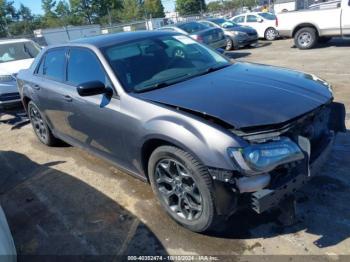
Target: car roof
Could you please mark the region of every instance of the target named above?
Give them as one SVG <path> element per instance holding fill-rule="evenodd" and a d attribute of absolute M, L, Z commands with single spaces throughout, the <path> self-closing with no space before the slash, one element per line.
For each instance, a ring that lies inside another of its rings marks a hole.
<path fill-rule="evenodd" d="M 0 40 L 0 44 L 5 44 L 18 43 L 31 41 L 30 39 L 26 39 L 22 38 L 20 39 L 4 39 Z"/>
<path fill-rule="evenodd" d="M 94 46 L 98 48 L 103 48 L 103 47 L 115 44 L 130 42 L 140 39 L 143 39 L 151 37 L 160 36 L 172 35 L 177 34 L 173 32 L 161 31 L 154 30 L 156 31 L 148 31 L 144 31 L 126 32 L 95 36 L 94 37 L 82 38 L 77 40 L 71 41 L 65 44 L 59 45 L 60 46 L 69 46 L 73 45 L 76 46 L 80 44 L 83 45 L 90 45 Z"/>

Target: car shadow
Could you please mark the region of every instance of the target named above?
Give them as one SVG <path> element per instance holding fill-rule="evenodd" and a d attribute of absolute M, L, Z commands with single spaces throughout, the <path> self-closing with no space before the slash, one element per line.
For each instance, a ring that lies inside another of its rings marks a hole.
<path fill-rule="evenodd" d="M 230 52 L 225 52 L 225 56 L 229 58 L 230 59 L 237 59 L 249 56 L 250 55 L 252 54 L 249 52 L 242 52 L 232 51 Z"/>
<path fill-rule="evenodd" d="M 348 130 L 346 134 L 339 134 L 329 160 L 321 171 L 312 178 L 307 185 L 296 194 L 297 208 L 297 222 L 291 226 L 282 226 L 277 219 L 279 214 L 277 209 L 259 215 L 251 211 L 247 210 L 241 211 L 232 216 L 219 231 L 211 234 L 216 237 L 230 239 L 241 239 L 270 238 L 275 236 L 296 233 L 302 231 L 319 237 L 313 244 L 320 248 L 329 247 L 337 244 L 349 238 L 350 234 L 350 196 L 350 133 Z"/>
<path fill-rule="evenodd" d="M 26 113 L 23 108 L 16 108 L 12 109 L 2 110 L 0 112 L 0 124 L 7 124 L 12 126 L 11 129 L 18 129 L 30 123 L 29 119 Z"/>
<path fill-rule="evenodd" d="M 6 215 L 12 232 L 18 255 L 20 260 L 40 258 L 54 259 L 58 259 L 58 255 L 73 256 L 81 260 L 88 259 L 94 261 L 117 261 L 128 255 L 167 255 L 165 248 L 152 231 L 136 217 L 113 200 L 95 188 L 76 178 L 66 173 L 53 168 L 66 163 L 63 161 L 51 162 L 44 164 L 40 164 L 30 159 L 25 155 L 12 151 L 0 151 L 0 201 Z"/>

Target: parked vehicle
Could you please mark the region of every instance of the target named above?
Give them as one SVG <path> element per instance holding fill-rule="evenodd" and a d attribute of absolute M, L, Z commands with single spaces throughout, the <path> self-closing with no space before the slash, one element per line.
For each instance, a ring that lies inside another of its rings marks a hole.
<path fill-rule="evenodd" d="M 255 29 L 245 26 L 241 26 L 233 22 L 226 19 L 220 18 L 212 18 L 210 19 L 198 21 L 200 23 L 212 28 L 221 28 L 224 32 L 227 38 L 226 50 L 238 49 L 238 48 L 252 45 L 258 43 L 258 35 Z"/>
<path fill-rule="evenodd" d="M 197 41 L 206 44 L 214 49 L 221 48 L 226 48 L 226 38 L 224 32 L 219 28 L 211 28 L 204 25 L 194 21 L 188 22 L 178 23 L 174 25 L 169 25 L 161 28 L 158 30 L 163 30 L 182 33 L 183 34 L 188 35 Z"/>
<path fill-rule="evenodd" d="M 250 12 L 252 13 L 242 14 L 234 17 L 230 19 L 232 21 L 238 24 L 252 27 L 253 28 L 258 32 L 259 38 L 263 38 L 267 40 L 272 41 L 276 39 L 279 35 L 277 30 L 278 22 L 277 18 L 274 14 L 266 12 Z"/>
<path fill-rule="evenodd" d="M 283 12 L 287 12 L 296 10 L 297 5 L 297 1 L 295 0 L 276 0 L 274 1 L 273 10 L 275 14 L 278 14 Z"/>
<path fill-rule="evenodd" d="M 15 262 L 16 260 L 16 251 L 11 233 L 4 213 L 3 210 L 0 205 L 0 255 L 1 261 L 6 262 Z"/>
<path fill-rule="evenodd" d="M 309 49 L 314 47 L 319 42 L 328 42 L 332 37 L 339 36 L 347 38 L 350 37 L 350 2 L 347 0 L 342 0 L 340 4 L 334 8 L 315 10 L 308 10 L 284 13 L 278 15 L 279 22 L 278 29 L 281 36 L 289 37 L 293 37 L 296 46 L 300 49 Z"/>
<path fill-rule="evenodd" d="M 18 87 L 36 135 L 41 142 L 50 146 L 55 145 L 58 139 L 87 150 L 110 161 L 129 173 L 151 183 L 152 188 L 161 205 L 174 220 L 193 231 L 201 232 L 212 229 L 221 218 L 233 214 L 239 207 L 250 208 L 259 213 L 277 206 L 280 201 L 300 188 L 316 170 L 315 166 L 320 165 L 330 151 L 335 133 L 345 129 L 345 105 L 334 103 L 330 84 L 313 75 L 265 65 L 233 62 L 211 49 L 182 34 L 163 31 L 143 31 L 101 36 L 52 47 L 42 51 L 30 69 L 18 73 Z M 182 50 L 180 57 L 176 50 Z"/>
<path fill-rule="evenodd" d="M 35 56 L 39 53 L 40 49 L 33 41 L 25 39 L 18 39 L 14 40 L 4 40 L 0 41 L 0 109 L 17 106 L 21 105 L 21 102 L 17 87 L 16 82 L 15 76 L 18 71 L 22 69 L 26 69 L 30 66 L 33 61 Z"/>

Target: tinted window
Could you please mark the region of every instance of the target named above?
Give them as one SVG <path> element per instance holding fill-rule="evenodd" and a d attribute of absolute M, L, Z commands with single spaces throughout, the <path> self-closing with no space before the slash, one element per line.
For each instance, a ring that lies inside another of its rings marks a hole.
<path fill-rule="evenodd" d="M 143 92 L 151 89 L 158 88 L 188 79 L 204 73 L 208 72 L 208 68 L 217 68 L 231 64 L 224 58 L 205 46 L 200 44 L 191 38 L 184 35 L 175 35 L 173 36 L 158 36 L 147 39 L 141 39 L 133 42 L 114 45 L 103 49 L 104 53 L 112 68 L 119 80 L 123 85 L 126 91 L 131 92 Z"/>
<path fill-rule="evenodd" d="M 235 18 L 232 20 L 236 23 L 244 23 L 245 17 L 246 16 L 240 16 Z"/>
<path fill-rule="evenodd" d="M 259 17 L 260 16 L 268 20 L 276 20 L 276 16 L 274 14 L 268 13 L 264 12 L 266 13 L 259 13 Z"/>
<path fill-rule="evenodd" d="M 247 22 L 258 22 L 258 20 L 256 16 L 252 15 L 248 15 L 247 18 Z"/>
<path fill-rule="evenodd" d="M 41 74 L 50 78 L 55 79 L 53 80 L 63 81 L 64 77 L 65 54 L 65 49 L 56 49 L 47 52 L 43 61 L 44 65 L 42 69 Z M 40 67 L 39 70 L 40 72 Z"/>
<path fill-rule="evenodd" d="M 179 28 L 185 31 L 190 34 L 207 29 L 208 27 L 204 25 L 197 22 L 189 22 L 184 24 L 178 25 Z"/>
<path fill-rule="evenodd" d="M 0 63 L 26 59 L 35 58 L 39 52 L 40 51 L 39 47 L 32 42 L 28 41 L 26 42 L 22 42 L 3 44 L 0 45 Z"/>
<path fill-rule="evenodd" d="M 69 60 L 67 68 L 67 81 L 72 84 L 76 86 L 80 84 L 92 81 L 99 81 L 106 84 L 106 76 L 104 71 L 100 63 L 95 54 L 88 50 L 80 49 L 71 49 L 69 56 Z"/>
<path fill-rule="evenodd" d="M 199 22 L 202 24 L 209 27 L 215 27 L 215 26 L 208 22 L 204 21 L 201 21 L 203 22 Z"/>

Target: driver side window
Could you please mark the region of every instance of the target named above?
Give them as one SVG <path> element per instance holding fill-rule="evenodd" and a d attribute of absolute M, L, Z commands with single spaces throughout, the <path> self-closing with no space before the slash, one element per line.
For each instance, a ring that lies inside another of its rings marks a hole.
<path fill-rule="evenodd" d="M 244 23 L 245 17 L 246 16 L 241 16 L 237 17 L 234 19 L 232 20 L 236 23 Z"/>

